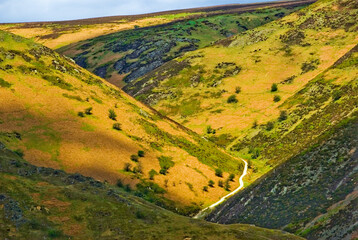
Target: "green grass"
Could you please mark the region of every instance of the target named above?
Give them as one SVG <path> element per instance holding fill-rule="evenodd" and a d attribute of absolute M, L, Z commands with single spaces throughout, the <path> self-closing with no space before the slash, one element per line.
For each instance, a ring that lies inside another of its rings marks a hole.
<path fill-rule="evenodd" d="M 12 84 L 8 82 L 1 78 L 0 79 L 0 87 L 6 88 L 10 88 Z"/>

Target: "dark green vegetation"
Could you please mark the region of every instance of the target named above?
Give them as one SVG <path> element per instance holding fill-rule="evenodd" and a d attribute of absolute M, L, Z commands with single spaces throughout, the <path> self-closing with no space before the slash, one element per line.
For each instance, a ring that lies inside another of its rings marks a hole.
<path fill-rule="evenodd" d="M 115 75 L 120 75 L 124 77 L 124 81 L 128 83 L 159 67 L 165 63 L 181 55 L 186 52 L 195 50 L 211 44 L 215 42 L 256 27 L 282 17 L 298 9 L 293 7 L 281 8 L 264 9 L 251 12 L 236 14 L 229 14 L 206 17 L 201 16 L 196 18 L 163 25 L 125 31 L 95 38 L 61 48 L 59 52 L 64 53 L 74 59 L 81 66 L 86 68 L 102 78 L 109 79 Z M 120 84 L 118 79 L 113 83 Z"/>
<path fill-rule="evenodd" d="M 280 117 L 269 133 L 263 129 L 253 138 L 244 140 L 233 147 L 236 151 L 244 152 L 248 149 L 260 149 L 259 160 L 264 161 L 269 159 L 268 164 L 274 164 L 280 161 L 284 163 L 220 207 L 208 217 L 208 220 L 223 223 L 249 223 L 264 227 L 279 228 L 298 234 L 309 239 L 349 239 L 357 234 L 358 230 L 356 223 L 358 219 L 358 133 L 358 73 L 357 68 L 358 44 L 331 67 L 310 82 L 299 92 L 284 103 L 282 107 L 287 110 L 281 112 Z"/>
<path fill-rule="evenodd" d="M 0 239 L 7 239 L 132 239 L 183 239 L 187 238 L 198 239 L 242 239 L 253 240 L 265 238 L 274 239 L 301 239 L 292 235 L 286 234 L 280 231 L 268 230 L 245 225 L 222 226 L 179 216 L 150 204 L 115 187 L 78 174 L 67 174 L 62 171 L 48 168 L 36 167 L 27 163 L 16 154 L 7 150 L 0 142 Z"/>

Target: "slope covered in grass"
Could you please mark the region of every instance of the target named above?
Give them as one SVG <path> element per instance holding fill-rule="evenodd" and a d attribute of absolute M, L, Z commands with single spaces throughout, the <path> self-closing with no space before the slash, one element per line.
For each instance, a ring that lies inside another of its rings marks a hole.
<path fill-rule="evenodd" d="M 324 71 L 356 45 L 358 40 L 356 15 L 358 11 L 356 1 L 350 0 L 332 0 L 328 1 L 319 1 L 301 10 L 283 18 L 225 40 L 219 44 L 189 53 L 165 64 L 161 67 L 126 86 L 125 90 L 136 98 L 149 104 L 161 112 L 225 148 L 229 148 L 240 143 L 245 138 L 253 138 L 263 127 L 269 130 L 273 127 L 271 121 L 279 119 L 282 103 L 301 89 L 312 79 Z M 250 182 L 284 160 L 275 158 L 267 165 L 265 161 L 254 161 L 256 171 Z M 249 150 L 254 160 L 265 145 Z"/>
<path fill-rule="evenodd" d="M 282 8 L 269 8 L 237 14 L 222 14 L 210 17 L 206 16 L 198 16 L 194 19 L 163 25 L 146 28 L 130 30 L 107 35 L 69 45 L 59 49 L 58 51 L 72 58 L 81 66 L 117 85 L 121 86 L 134 80 L 159 67 L 172 59 L 182 55 L 183 53 L 195 50 L 209 45 L 217 41 L 256 27 L 282 17 L 301 8 L 295 6 L 306 4 L 293 2 L 292 5 Z"/>
<path fill-rule="evenodd" d="M 245 139 L 233 147 L 243 154 L 251 149 L 256 149 L 259 153 L 255 162 L 286 162 L 215 210 L 207 219 L 222 223 L 253 223 L 261 227 L 278 228 L 295 233 L 312 240 L 331 239 L 355 239 L 358 233 L 357 221 L 358 187 L 358 79 L 358 44 L 340 59 L 331 67 L 308 83 L 304 88 L 285 102 L 280 108 L 286 112 L 286 117 L 273 122 L 273 129 L 269 132 L 264 129 L 259 129 L 255 137 Z"/>
<path fill-rule="evenodd" d="M 198 17 L 249 11 L 259 8 L 263 8 L 269 6 L 276 7 L 292 5 L 292 1 L 282 1 L 278 2 L 245 4 L 236 4 L 197 8 L 168 11 L 138 15 L 116 16 L 94 18 L 74 20 L 49 22 L 18 23 L 0 24 L 0 29 L 8 31 L 27 38 L 34 38 L 36 42 L 43 44 L 48 47 L 55 49 L 74 43 L 103 35 L 140 27 L 146 27 L 170 23 L 183 20 L 192 19 Z M 297 0 L 298 4 L 305 2 L 313 2 L 316 0 Z"/>
<path fill-rule="evenodd" d="M 136 239 L 237 239 L 254 240 L 259 239 L 292 240 L 301 238 L 276 230 L 269 230 L 251 226 L 238 224 L 229 226 L 221 225 L 195 220 L 174 214 L 131 195 L 115 187 L 78 174 L 71 175 L 61 171 L 48 168 L 36 167 L 24 161 L 16 154 L 8 150 L 0 142 L 0 239 L 7 239 Z"/>
<path fill-rule="evenodd" d="M 228 191 L 216 186 L 204 192 L 203 187 L 208 185 L 208 181 L 225 181 L 231 173 L 239 177 L 243 168 L 242 162 L 217 149 L 215 145 L 136 101 L 122 91 L 98 78 L 51 50 L 34 42 L 6 32 L 0 32 L 0 139 L 10 148 L 24 154 L 24 158 L 33 164 L 65 170 L 72 173 L 76 172 L 115 184 L 119 179 L 126 188 L 138 188 L 137 195 L 175 210 L 175 206 L 193 206 L 177 210 L 187 214 L 198 209 L 200 204 L 207 204 L 216 200 Z M 224 172 L 223 176 L 217 177 L 214 171 L 219 168 Z M 237 180 L 229 183 L 233 189 L 238 185 Z M 160 159 L 166 159 L 170 164 L 162 165 Z M 172 200 L 160 200 L 163 195 Z"/>

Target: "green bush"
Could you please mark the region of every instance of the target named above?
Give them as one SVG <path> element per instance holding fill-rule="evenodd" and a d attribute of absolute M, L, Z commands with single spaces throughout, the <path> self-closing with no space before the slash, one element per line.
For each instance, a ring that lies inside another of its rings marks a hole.
<path fill-rule="evenodd" d="M 133 155 L 135 154 L 131 155 L 130 159 L 135 162 L 138 162 L 139 158 L 138 155 Z"/>
<path fill-rule="evenodd" d="M 61 230 L 52 229 L 48 231 L 48 237 L 51 238 L 58 238 L 62 236 L 63 234 Z"/>
<path fill-rule="evenodd" d="M 278 87 L 276 83 L 273 83 L 271 87 L 271 92 L 277 92 L 278 91 Z"/>
<path fill-rule="evenodd" d="M 274 127 L 274 122 L 272 121 L 268 122 L 266 125 L 266 129 L 267 131 L 271 131 Z"/>
<path fill-rule="evenodd" d="M 288 115 L 286 111 L 282 111 L 280 112 L 279 121 L 285 121 L 288 117 Z"/>
<path fill-rule="evenodd" d="M 131 170 L 132 165 L 129 163 L 125 163 L 124 167 L 124 171 L 128 172 L 132 171 Z"/>
<path fill-rule="evenodd" d="M 252 128 L 255 129 L 258 127 L 258 123 L 256 119 L 253 123 Z"/>
<path fill-rule="evenodd" d="M 223 181 L 221 180 L 218 181 L 218 186 L 221 187 L 225 186 L 224 185 Z"/>
<path fill-rule="evenodd" d="M 119 123 L 114 123 L 113 125 L 113 129 L 118 130 L 118 131 L 123 130 L 121 128 L 121 124 Z"/>
<path fill-rule="evenodd" d="M 231 189 L 230 184 L 229 180 L 228 179 L 225 183 L 225 187 L 223 188 L 227 191 L 230 191 L 230 187 Z"/>
<path fill-rule="evenodd" d="M 92 112 L 93 108 L 92 107 L 88 107 L 90 108 L 85 109 L 85 114 L 88 115 L 92 115 L 93 113 Z"/>
<path fill-rule="evenodd" d="M 232 95 L 227 99 L 227 103 L 237 103 L 238 101 L 236 97 L 236 95 Z"/>
<path fill-rule="evenodd" d="M 139 158 L 140 157 L 144 157 L 145 156 L 145 152 L 143 150 L 139 150 L 138 153 Z"/>
<path fill-rule="evenodd" d="M 215 169 L 215 175 L 219 177 L 223 177 L 223 173 L 221 169 Z"/>
<path fill-rule="evenodd" d="M 208 192 L 208 186 L 204 186 L 203 189 L 204 192 Z"/>
<path fill-rule="evenodd" d="M 84 116 L 85 118 L 85 114 L 84 113 L 80 111 L 81 112 L 78 112 L 77 116 L 78 114 L 78 116 L 83 118 Z"/>
<path fill-rule="evenodd" d="M 273 100 L 274 102 L 278 102 L 281 101 L 281 97 L 279 95 L 275 95 Z"/>
<path fill-rule="evenodd" d="M 237 94 L 241 93 L 242 90 L 240 86 L 238 86 L 237 88 L 236 86 L 235 93 Z"/>
<path fill-rule="evenodd" d="M 117 187 L 122 188 L 123 187 L 123 183 L 121 179 L 118 179 L 116 185 Z"/>
<path fill-rule="evenodd" d="M 235 176 L 236 175 L 232 173 L 232 175 L 231 173 L 228 179 L 230 181 L 234 181 Z"/>
<path fill-rule="evenodd" d="M 214 187 L 215 182 L 213 180 L 209 180 L 208 185 L 210 187 Z"/>
<path fill-rule="evenodd" d="M 109 115 L 108 115 L 110 119 L 115 120 L 116 120 L 117 115 L 116 114 L 114 110 L 113 109 L 109 109 Z"/>

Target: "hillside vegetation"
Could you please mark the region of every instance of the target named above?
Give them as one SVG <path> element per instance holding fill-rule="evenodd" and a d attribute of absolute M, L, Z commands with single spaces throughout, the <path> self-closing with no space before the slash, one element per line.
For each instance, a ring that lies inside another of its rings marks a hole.
<path fill-rule="evenodd" d="M 301 5 L 295 2 L 286 8 L 273 8 L 261 9 L 238 14 L 222 14 L 210 17 L 206 16 L 198 16 L 194 19 L 176 22 L 164 25 L 119 32 L 72 44 L 59 49 L 58 51 L 74 59 L 76 63 L 101 77 L 118 86 L 122 86 L 161 66 L 165 63 L 187 52 L 202 48 L 209 45 L 214 42 L 235 35 L 239 33 L 256 27 L 282 17 L 300 8 L 294 6 Z"/>
<path fill-rule="evenodd" d="M 47 48 L 24 38 L 4 32 L 0 32 L 0 140 L 11 149 L 21 153 L 27 161 L 35 165 L 61 169 L 71 173 L 78 173 L 115 184 L 123 185 L 127 190 L 136 189 L 136 195 L 184 214 L 188 214 L 198 209 L 201 204 L 207 204 L 216 201 L 229 190 L 238 186 L 238 182 L 227 180 L 230 173 L 238 177 L 242 173 L 243 163 L 239 160 L 232 157 L 217 149 L 215 145 L 136 101 L 122 91 L 84 70 L 67 59 Z M 216 185 L 203 191 L 209 180 L 213 180 Z M 218 181 L 228 182 L 226 188 L 217 186 Z M 219 170 L 224 173 L 220 175 L 214 173 Z M 166 201 L 163 196 L 171 199 Z"/>
<path fill-rule="evenodd" d="M 269 158 L 273 162 L 289 160 L 218 208 L 207 219 L 222 223 L 253 223 L 259 226 L 273 228 L 279 228 L 295 233 L 312 240 L 325 239 L 355 239 L 358 235 L 357 217 L 358 195 L 358 78 L 358 44 L 355 47 L 328 69 L 309 82 L 304 88 L 284 103 L 280 109 L 286 111 L 286 118 L 275 121 L 273 129 L 269 132 L 262 130 L 254 137 L 241 142 L 233 147 L 237 150 L 254 149 L 259 151 L 258 161 L 264 161 Z"/>
<path fill-rule="evenodd" d="M 117 16 L 94 18 L 76 20 L 49 22 L 18 23 L 0 24 L 0 29 L 8 31 L 27 38 L 34 38 L 35 41 L 53 49 L 56 49 L 67 45 L 99 36 L 112 33 L 140 27 L 145 27 L 159 25 L 202 16 L 208 16 L 229 13 L 233 13 L 249 11 L 262 7 L 270 6 L 275 7 L 292 5 L 292 1 L 283 1 L 281 2 L 260 3 L 248 4 L 237 4 L 198 8 L 177 10 L 146 14 L 122 16 Z M 308 3 L 316 1 L 314 0 L 303 0 Z"/>
<path fill-rule="evenodd" d="M 8 150 L 0 142 L 0 239 L 7 239 L 135 239 L 214 239 L 231 239 L 254 240 L 259 239 L 290 240 L 303 239 L 277 230 L 268 230 L 247 225 L 237 225 L 226 226 L 190 219 L 167 211 L 131 195 L 120 189 L 78 174 L 71 175 L 61 171 L 48 168 L 36 167 L 24 161 L 16 154 Z"/>
<path fill-rule="evenodd" d="M 261 131 L 270 136 L 276 133 L 271 131 L 282 110 L 282 103 L 304 87 L 310 80 L 324 71 L 354 47 L 358 41 L 356 16 L 357 12 L 356 2 L 351 0 L 331 0 L 317 2 L 288 16 L 222 41 L 215 45 L 188 53 L 163 65 L 156 70 L 127 85 L 125 89 L 128 93 L 191 129 L 211 140 L 223 148 L 240 150 L 241 141 L 249 141 Z M 256 161 L 261 151 L 265 151 L 266 145 L 262 145 L 255 148 L 247 149 L 242 156 L 249 157 L 254 169 L 249 180 L 251 182 L 278 164 L 282 162 L 297 151 L 286 151 L 283 156 L 272 159 L 272 156 L 263 157 L 261 161 Z"/>

